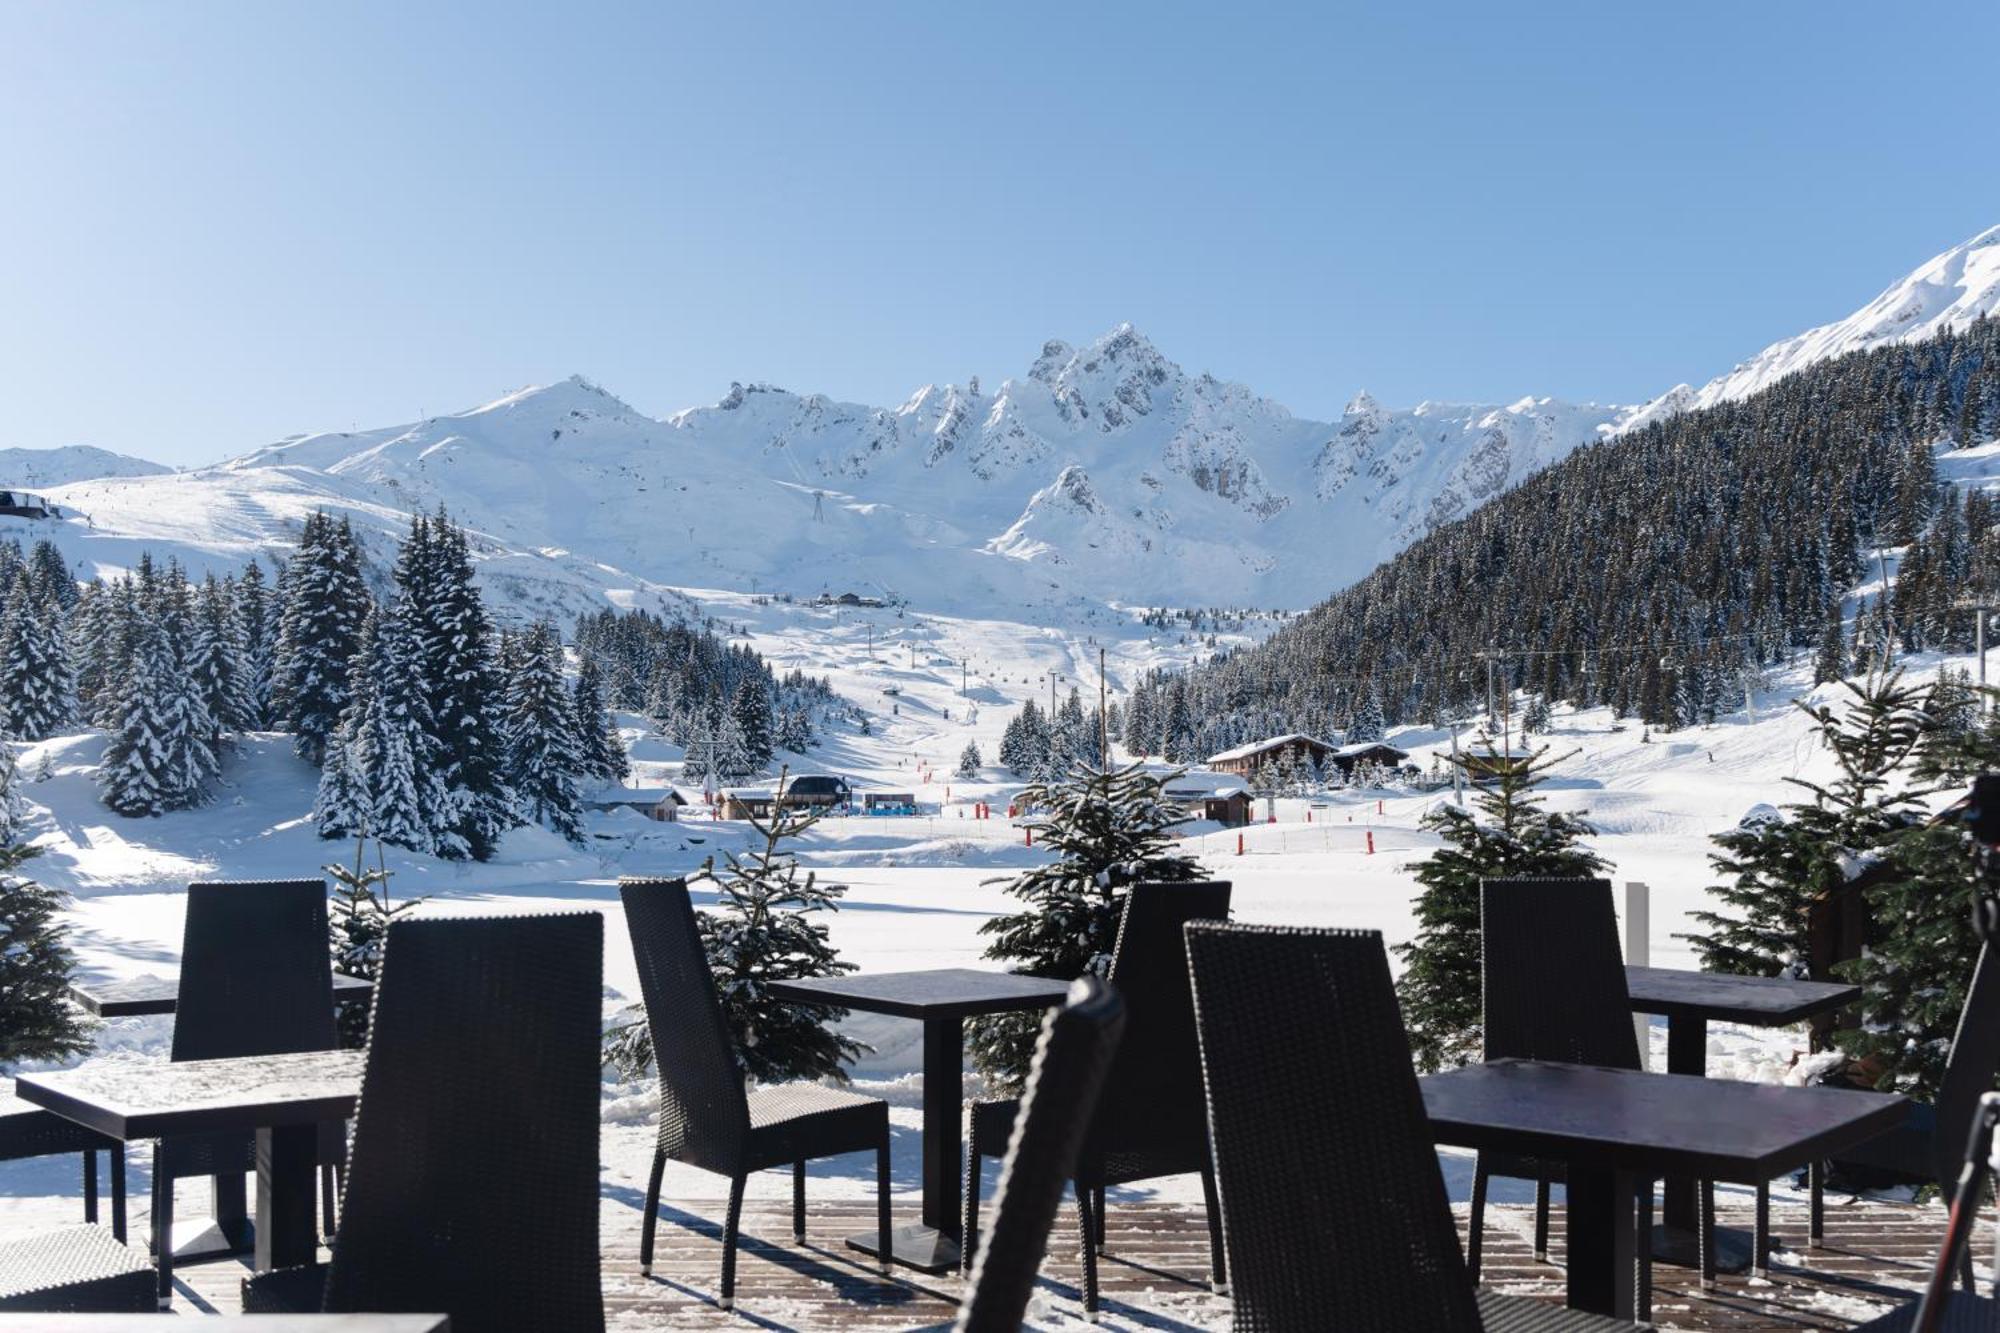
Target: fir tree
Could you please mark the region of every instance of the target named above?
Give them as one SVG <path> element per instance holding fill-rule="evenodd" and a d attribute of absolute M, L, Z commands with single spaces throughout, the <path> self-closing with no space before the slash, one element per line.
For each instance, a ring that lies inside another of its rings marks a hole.
<path fill-rule="evenodd" d="M 347 519 L 336 524 L 321 510 L 305 521 L 298 550 L 287 566 L 275 677 L 274 706 L 283 724 L 294 733 L 297 753 L 314 764 L 322 763 L 328 738 L 339 723 L 347 705 L 350 667 L 370 600 L 361 569 L 359 550 Z"/>
<path fill-rule="evenodd" d="M 260 729 L 269 724 L 278 627 L 276 612 L 260 562 L 252 558 L 245 567 L 237 583 L 235 604 L 237 641 L 241 648 L 250 718 L 247 729 Z"/>
<path fill-rule="evenodd" d="M 507 752 L 503 716 L 503 680 L 495 658 L 493 627 L 475 586 L 466 535 L 440 511 L 432 520 L 413 525 L 412 542 L 421 534 L 422 556 L 399 559 L 398 576 L 409 622 L 418 632 L 424 682 L 438 743 L 438 774 L 445 793 L 445 826 L 454 837 L 440 840 L 440 853 L 484 861 L 492 856 L 503 833 L 520 821 L 506 780 Z"/>
<path fill-rule="evenodd" d="M 582 842 L 581 807 L 575 780 L 578 769 L 575 717 L 568 694 L 563 690 L 560 645 L 553 626 L 539 621 L 518 643 L 518 663 L 507 684 L 506 732 L 508 745 L 507 781 L 526 820 L 547 826 L 572 843 Z"/>
<path fill-rule="evenodd" d="M 1813 680 L 1816 685 L 1842 680 L 1848 675 L 1849 664 L 1845 634 L 1838 599 L 1829 604 L 1822 618 L 1822 628 L 1814 661 Z"/>
<path fill-rule="evenodd" d="M 781 713 L 775 740 L 777 748 L 795 754 L 802 754 L 815 743 L 810 712 L 802 704 L 787 708 Z"/>
<path fill-rule="evenodd" d="M 1487 879 L 1522 877 L 1590 877 L 1609 869 L 1605 861 L 1581 842 L 1593 829 L 1577 816 L 1547 810 L 1535 792 L 1555 763 L 1544 746 L 1525 758 L 1507 759 L 1489 740 L 1482 753 L 1457 758 L 1473 782 L 1474 814 L 1454 804 L 1442 804 L 1424 817 L 1420 826 L 1439 835 L 1445 844 L 1414 870 L 1423 889 L 1416 902 L 1417 932 L 1412 940 L 1395 948 L 1406 967 L 1397 988 L 1417 1064 L 1427 1072 L 1476 1060 L 1482 1044 L 1480 882 Z"/>
<path fill-rule="evenodd" d="M 1787 804 L 1781 821 L 1763 821 L 1716 835 L 1711 864 L 1728 881 L 1708 891 L 1727 908 L 1693 914 L 1706 931 L 1685 936 L 1700 955 L 1704 971 L 1831 980 L 1814 974 L 1807 923 L 1811 903 L 1844 887 L 1853 866 L 1873 860 L 1916 816 L 1924 791 L 1905 786 L 1901 770 L 1912 761 L 1922 735 L 1921 692 L 1895 671 L 1840 685 L 1849 695 L 1844 713 L 1798 700 L 1837 765 L 1837 776 L 1826 785 L 1789 777 L 1809 798 Z"/>
<path fill-rule="evenodd" d="M 376 844 L 376 865 L 370 869 L 366 863 L 368 832 L 357 828 L 354 863 L 351 867 L 334 862 L 323 867 L 334 882 L 328 917 L 330 954 L 333 971 L 373 983 L 381 978 L 386 934 L 395 918 L 419 906 L 424 900 L 419 897 L 393 902 L 386 888 L 391 877 L 381 841 Z M 338 1017 L 341 1046 L 360 1050 L 366 1043 L 372 1006 L 360 1000 L 339 1006 Z"/>
<path fill-rule="evenodd" d="M 746 775 L 762 770 L 770 761 L 772 756 L 772 721 L 769 695 L 756 678 L 746 676 L 737 687 L 731 700 L 731 713 L 746 762 Z"/>
<path fill-rule="evenodd" d="M 81 593 L 77 580 L 72 576 L 59 550 L 52 541 L 44 538 L 35 543 L 25 564 L 37 600 L 65 612 L 73 609 L 80 603 Z"/>
<path fill-rule="evenodd" d="M 963 779 L 975 779 L 979 777 L 983 762 L 980 751 L 975 741 L 968 741 L 959 759 L 956 771 L 957 776 Z"/>
<path fill-rule="evenodd" d="M 28 878 L 20 869 L 41 850 L 20 840 L 11 816 L 0 836 L 0 938 L 7 942 L 0 950 L 0 1067 L 10 1067 L 22 1061 L 60 1061 L 89 1051 L 90 1034 L 79 1011 L 70 1003 L 69 992 L 74 960 L 60 914 L 69 902 L 66 894 Z M 11 750 L 0 744 L 0 804 L 12 815 L 14 762 Z"/>
<path fill-rule="evenodd" d="M 578 729 L 578 759 L 580 775 L 596 781 L 615 784 L 623 781 L 630 771 L 629 761 L 615 722 L 606 706 L 601 675 L 594 656 L 585 653 L 582 657 L 572 702 Z"/>
<path fill-rule="evenodd" d="M 1371 679 L 1367 690 L 1356 710 L 1346 738 L 1349 744 L 1382 741 L 1386 734 L 1386 718 L 1381 694 Z"/>
<path fill-rule="evenodd" d="M 118 814 L 137 817 L 157 815 L 172 807 L 175 794 L 168 748 L 169 722 L 166 697 L 171 687 L 171 665 L 157 625 L 146 616 L 138 621 L 130 660 L 116 686 L 105 692 L 111 699 L 109 734 L 97 777 L 104 804 Z"/>
<path fill-rule="evenodd" d="M 1042 812 L 1028 821 L 1037 845 L 1051 849 L 1054 859 L 1027 869 L 1009 883 L 1007 892 L 1025 904 L 1025 911 L 993 918 L 980 931 L 993 938 L 984 954 L 1022 974 L 1068 980 L 1106 971 L 1126 890 L 1132 883 L 1188 881 L 1199 876 L 1199 864 L 1176 850 L 1175 827 L 1187 813 L 1164 796 L 1167 779 L 1136 764 L 1112 772 L 1078 769 L 1059 782 L 1029 786 L 1020 797 L 1027 807 Z M 996 1015 L 968 1025 L 973 1060 L 986 1076 L 1015 1087 L 1024 1078 L 1040 1022 L 1035 1015 Z"/>
<path fill-rule="evenodd" d="M 770 819 L 749 821 L 763 844 L 748 856 L 725 850 L 722 869 L 710 858 L 693 879 L 713 883 L 718 897 L 716 911 L 696 914 L 699 932 L 726 1022 L 745 1075 L 765 1084 L 796 1079 L 848 1079 L 843 1065 L 869 1049 L 836 1031 L 847 1011 L 776 1000 L 770 993 L 771 983 L 832 976 L 856 970 L 837 956 L 819 915 L 836 909 L 845 887 L 820 882 L 815 871 L 802 874 L 795 856 L 784 845 L 822 817 L 823 812 L 786 808 L 782 798 L 789 776 L 781 770 L 776 809 Z M 607 1034 L 607 1057 L 628 1076 L 637 1076 L 653 1063 L 653 1052 L 643 1016 L 630 1016 Z"/>
<path fill-rule="evenodd" d="M 215 740 L 217 729 L 200 686 L 191 669 L 190 658 L 195 621 L 192 591 L 179 567 L 173 567 L 158 592 L 158 621 L 166 666 L 162 715 L 164 722 L 163 738 L 167 760 L 165 798 L 170 809 L 185 809 L 204 803 L 208 796 L 208 784 L 220 771 L 220 757 Z"/>
<path fill-rule="evenodd" d="M 18 739 L 43 740 L 67 725 L 74 715 L 70 673 L 55 605 L 38 601 L 25 568 L 16 572 L 4 617 L 0 622 L 0 709 L 7 730 Z"/>
<path fill-rule="evenodd" d="M 241 635 L 242 624 L 223 586 L 211 575 L 205 579 L 195 606 L 186 654 L 187 669 L 210 722 L 209 745 L 219 746 L 225 732 L 242 732 L 255 728 L 258 713 Z"/>

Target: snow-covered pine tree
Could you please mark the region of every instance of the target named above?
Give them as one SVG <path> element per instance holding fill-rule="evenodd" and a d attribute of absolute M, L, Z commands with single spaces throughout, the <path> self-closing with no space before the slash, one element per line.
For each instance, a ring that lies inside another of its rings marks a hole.
<path fill-rule="evenodd" d="M 171 666 L 157 623 L 145 615 L 135 618 L 130 658 L 117 683 L 104 691 L 108 701 L 109 733 L 97 779 L 105 806 L 118 814 L 137 817 L 157 815 L 170 808 L 174 796 L 168 749 L 168 693 L 172 687 Z"/>
<path fill-rule="evenodd" d="M 784 845 L 818 820 L 825 812 L 786 807 L 781 798 L 771 819 L 749 821 L 763 844 L 748 855 L 726 850 L 722 869 L 710 858 L 690 881 L 706 880 L 716 888 L 717 908 L 695 918 L 735 1051 L 746 1075 L 764 1084 L 799 1079 L 847 1081 L 844 1065 L 869 1049 L 836 1030 L 846 1011 L 776 1000 L 769 994 L 770 983 L 833 976 L 856 969 L 840 959 L 818 914 L 836 909 L 845 887 L 818 881 L 816 872 L 801 873 L 795 855 Z M 628 1077 L 640 1076 L 653 1062 L 653 1052 L 642 1013 L 607 1033 L 607 1057 Z M 780 770 L 779 797 L 789 783 L 788 770 Z"/>
<path fill-rule="evenodd" d="M 399 559 L 398 576 L 409 623 L 417 630 L 422 656 L 422 677 L 439 746 L 438 768 L 446 803 L 445 821 L 457 838 L 439 841 L 439 854 L 452 855 L 455 846 L 476 861 L 491 858 L 503 833 L 520 822 L 506 778 L 507 754 L 504 726 L 504 682 L 496 660 L 492 625 L 476 587 L 466 535 L 442 510 L 421 526 L 413 525 L 412 540 L 422 533 L 423 558 Z"/>
<path fill-rule="evenodd" d="M 316 788 L 312 817 L 318 836 L 326 840 L 358 835 L 366 824 L 367 801 L 354 761 L 349 752 L 349 720 L 358 725 L 359 719 L 350 698 L 349 715 L 327 740 L 324 761 Z"/>
<path fill-rule="evenodd" d="M 732 697 L 730 711 L 748 763 L 747 773 L 759 772 L 770 762 L 773 753 L 771 704 L 769 696 L 760 679 L 746 675 L 738 685 Z"/>
<path fill-rule="evenodd" d="M 572 705 L 577 722 L 579 773 L 586 779 L 608 783 L 621 783 L 631 770 L 623 743 L 606 703 L 601 674 L 594 656 L 585 652 L 581 657 L 579 673 L 573 692 Z"/>
<path fill-rule="evenodd" d="M 571 842 L 582 842 L 581 806 L 576 784 L 578 765 L 576 742 L 577 724 L 569 696 L 563 687 L 561 647 L 553 625 L 543 620 L 518 639 L 516 649 L 518 664 L 508 682 L 506 724 L 509 759 L 507 782 L 525 819 L 545 825 Z"/>
<path fill-rule="evenodd" d="M 1199 876 L 1200 865 L 1177 851 L 1173 829 L 1187 813 L 1164 796 L 1167 779 L 1136 764 L 1110 772 L 1078 769 L 1058 783 L 1032 785 L 1022 793 L 1023 804 L 1042 813 L 1029 820 L 1037 845 L 1053 850 L 1054 859 L 1021 872 L 1006 890 L 1026 905 L 1022 912 L 992 918 L 980 931 L 993 938 L 984 955 L 1022 974 L 1068 980 L 1105 971 L 1115 938 L 1125 890 L 1132 883 L 1193 880 Z M 982 1073 L 1015 1087 L 1024 1078 L 1040 1023 L 1035 1015 L 997 1015 L 968 1024 L 971 1054 Z"/>
<path fill-rule="evenodd" d="M 80 599 L 80 590 L 60 551 L 51 540 L 44 538 L 36 541 L 25 563 L 36 599 L 65 611 L 73 609 Z"/>
<path fill-rule="evenodd" d="M 982 757 L 976 741 L 968 741 L 959 759 L 956 771 L 957 776 L 964 779 L 975 779 L 979 777 L 982 764 Z"/>
<path fill-rule="evenodd" d="M 17 570 L 0 625 L 0 716 L 11 736 L 27 740 L 43 740 L 68 724 L 74 715 L 69 665 L 61 640 L 60 609 L 52 602 L 39 601 L 27 569 Z"/>
<path fill-rule="evenodd" d="M 794 754 L 802 754 L 814 744 L 809 708 L 802 704 L 796 704 L 781 711 L 775 742 L 777 749 Z"/>
<path fill-rule="evenodd" d="M 194 608 L 186 652 L 187 669 L 211 723 L 210 745 L 219 746 L 224 734 L 252 730 L 256 725 L 257 711 L 252 692 L 249 669 L 241 637 L 241 623 L 227 588 L 210 574 L 204 580 Z"/>
<path fill-rule="evenodd" d="M 68 997 L 74 962 L 60 913 L 68 904 L 67 894 L 28 878 L 21 870 L 41 849 L 20 839 L 13 809 L 14 760 L 11 749 L 0 743 L 0 808 L 7 812 L 0 829 L 0 938 L 7 942 L 0 950 L 0 1066 L 10 1067 L 22 1061 L 63 1060 L 90 1050 L 90 1033 Z"/>
<path fill-rule="evenodd" d="M 716 715 L 718 719 L 713 735 L 713 763 L 716 777 L 725 782 L 740 782 L 755 775 L 757 768 L 734 709 L 718 709 Z"/>
<path fill-rule="evenodd" d="M 362 800 L 366 828 L 382 842 L 426 853 L 437 847 L 442 837 L 456 836 L 443 828 L 446 804 L 435 755 L 436 746 L 417 660 L 419 650 L 413 630 L 398 606 L 370 612 L 356 656 L 349 714 L 342 727 L 347 760 L 354 771 Z"/>
<path fill-rule="evenodd" d="M 333 969 L 345 975 L 372 982 L 380 979 L 387 929 L 396 917 L 417 907 L 424 901 L 420 896 L 393 902 L 386 888 L 391 877 L 381 841 L 376 841 L 376 866 L 367 866 L 368 832 L 357 829 L 354 864 L 350 867 L 336 862 L 323 867 L 334 883 L 328 914 L 330 955 Z M 371 1009 L 366 1001 L 342 1005 L 338 1011 L 340 1042 L 344 1048 L 359 1049 L 366 1045 Z"/>
<path fill-rule="evenodd" d="M 235 611 L 237 639 L 241 645 L 250 709 L 249 729 L 261 729 L 269 723 L 277 636 L 278 632 L 276 608 L 259 561 L 253 558 L 246 565 L 236 584 Z"/>
<path fill-rule="evenodd" d="M 1489 878 L 1594 876 L 1608 869 L 1607 863 L 1580 841 L 1593 830 L 1576 815 L 1548 811 L 1534 793 L 1554 763 L 1545 746 L 1526 758 L 1508 761 L 1489 740 L 1482 751 L 1458 759 L 1471 775 L 1495 774 L 1490 780 L 1473 783 L 1474 814 L 1452 803 L 1441 804 L 1421 820 L 1422 827 L 1441 836 L 1444 844 L 1414 871 L 1423 888 L 1416 903 L 1417 932 L 1412 940 L 1394 948 L 1406 967 L 1396 986 L 1416 1062 L 1427 1072 L 1475 1060 L 1481 1048 L 1481 979 L 1480 880 Z"/>
<path fill-rule="evenodd" d="M 1196 732 L 1184 682 L 1177 676 L 1169 687 L 1165 711 L 1162 719 L 1159 751 L 1169 763 L 1182 764 L 1195 762 L 1197 755 Z"/>
<path fill-rule="evenodd" d="M 1711 864 L 1727 881 L 1708 890 L 1724 907 L 1693 914 L 1706 931 L 1685 936 L 1710 972 L 1833 980 L 1814 971 L 1808 928 L 1809 905 L 1848 883 L 1852 866 L 1872 861 L 1920 816 L 1926 789 L 1908 784 L 1905 773 L 1923 737 L 1922 693 L 1894 670 L 1841 684 L 1848 697 L 1843 713 L 1798 700 L 1837 765 L 1836 777 L 1824 784 L 1789 777 L 1784 780 L 1804 789 L 1808 798 L 1785 804 L 1781 821 L 1760 821 L 1716 835 Z"/>
<path fill-rule="evenodd" d="M 167 670 L 162 712 L 167 760 L 165 797 L 169 808 L 185 810 L 208 800 L 208 785 L 220 770 L 220 755 L 213 739 L 217 731 L 201 689 L 189 665 L 195 621 L 193 592 L 178 564 L 171 566 L 158 591 L 158 616 Z"/>
<path fill-rule="evenodd" d="M 347 519 L 336 523 L 322 510 L 306 519 L 297 551 L 287 565 L 275 674 L 274 707 L 283 726 L 294 732 L 297 752 L 311 763 L 322 763 L 327 740 L 346 709 L 349 669 L 371 599 L 362 574 L 359 550 Z"/>
<path fill-rule="evenodd" d="M 1356 707 L 1346 737 L 1348 743 L 1374 742 L 1384 740 L 1386 732 L 1386 720 L 1382 696 L 1372 679 Z"/>

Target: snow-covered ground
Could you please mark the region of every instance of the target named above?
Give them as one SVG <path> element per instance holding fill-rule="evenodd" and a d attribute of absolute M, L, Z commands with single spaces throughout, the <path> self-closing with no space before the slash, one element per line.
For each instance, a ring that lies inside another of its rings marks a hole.
<path fill-rule="evenodd" d="M 915 790 L 923 815 L 826 819 L 803 839 L 802 860 L 849 887 L 830 930 L 842 955 L 867 970 L 984 964 L 979 925 L 1010 904 L 998 880 L 1042 856 L 1006 818 L 974 818 L 979 801 L 1003 814 L 1017 783 L 993 767 L 971 782 L 952 775 L 969 738 L 991 759 L 1006 721 L 1027 696 L 1047 702 L 1049 673 L 1094 695 L 1100 645 L 1113 693 L 1150 665 L 1184 659 L 1196 646 L 1116 616 L 1064 629 L 886 609 L 820 609 L 698 589 L 691 593 L 780 667 L 830 675 L 836 690 L 869 710 L 873 735 L 837 732 L 806 763 L 872 785 Z M 307 818 L 316 776 L 277 734 L 251 737 L 232 759 L 215 801 L 204 809 L 135 822 L 106 812 L 91 781 L 102 738 L 81 733 L 16 748 L 42 878 L 76 895 L 69 915 L 84 976 L 100 981 L 177 972 L 184 884 L 194 879 L 296 876 L 353 850 L 319 840 Z M 1652 963 L 1693 966 L 1681 933 L 1704 902 L 1710 835 L 1735 823 L 1753 804 L 1790 799 L 1785 777 L 1823 775 L 1828 765 L 1790 699 L 1805 682 L 1782 676 L 1758 694 L 1754 725 L 1740 711 L 1710 727 L 1655 737 L 1602 711 L 1558 714 L 1543 741 L 1565 759 L 1546 792 L 1553 807 L 1587 812 L 1618 881 L 1643 880 L 1651 887 Z M 1214 876 L 1233 880 L 1239 920 L 1379 928 L 1393 945 L 1411 936 L 1412 866 L 1435 842 L 1418 823 L 1448 792 L 1356 792 L 1276 802 L 1275 820 L 1237 832 L 1193 825 L 1187 844 Z M 473 866 L 393 853 L 393 893 L 427 895 L 427 912 L 598 910 L 607 915 L 606 1018 L 638 995 L 614 882 L 619 874 L 687 873 L 720 849 L 743 844 L 745 826 L 702 816 L 669 825 L 618 812 L 593 814 L 583 850 L 534 829 L 511 834 L 494 862 Z M 913 1023 L 855 1014 L 848 1026 L 875 1050 L 853 1070 L 858 1087 L 890 1100 L 896 1133 L 896 1187 L 913 1201 L 919 1185 L 918 1030 Z M 654 1133 L 651 1088 L 608 1080 L 604 1087 L 604 1205 L 608 1213 L 640 1206 Z M 1803 1032 L 1718 1028 L 1711 1037 L 1710 1072 L 1719 1076 L 1784 1080 L 1804 1048 Z M 76 1211 L 73 1161 L 57 1160 L 0 1165 L 0 1213 L 63 1221 Z M 164 1059 L 170 1019 L 129 1019 L 104 1024 L 98 1046 L 105 1059 Z M 673 778 L 681 752 L 626 718 L 638 783 Z M 872 1167 L 858 1158 L 815 1165 L 820 1190 L 860 1196 L 872 1188 Z M 706 1209 L 723 1196 L 719 1177 L 671 1168 L 665 1197 Z M 1447 733 L 1406 730 L 1392 737 L 1424 768 L 1452 743 Z M 1133 1194 L 1196 1201 L 1193 1180 L 1143 1185 Z M 1469 1193 L 1469 1157 L 1446 1155 L 1447 1178 L 1457 1200 Z M 142 1145 L 133 1153 L 135 1197 L 143 1197 L 150 1155 Z M 193 1220 L 206 1200 L 190 1181 L 181 1208 Z M 787 1182 L 777 1173 L 752 1188 L 780 1198 Z M 1654 1026 L 1654 1061 L 1664 1063 L 1664 1026 Z M 1497 1199 L 1517 1199 L 1518 1183 L 1495 1182 Z"/>

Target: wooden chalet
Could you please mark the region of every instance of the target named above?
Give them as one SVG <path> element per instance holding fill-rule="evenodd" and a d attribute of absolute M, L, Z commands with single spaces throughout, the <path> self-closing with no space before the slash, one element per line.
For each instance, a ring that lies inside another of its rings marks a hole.
<path fill-rule="evenodd" d="M 661 822 L 676 822 L 679 818 L 679 812 L 689 804 L 688 799 L 673 787 L 634 787 L 617 786 L 606 788 L 584 799 L 585 808 L 600 811 L 629 809 L 649 819 Z"/>
<path fill-rule="evenodd" d="M 1323 765 L 1335 752 L 1335 746 L 1300 733 L 1269 738 L 1239 746 L 1209 757 L 1204 767 L 1215 772 L 1248 777 L 1265 765 L 1280 765 L 1289 757 L 1296 756 L 1296 762 Z"/>
<path fill-rule="evenodd" d="M 1385 769 L 1394 769 L 1404 764 L 1409 758 L 1409 752 L 1382 741 L 1363 741 L 1339 747 L 1330 755 L 1330 764 L 1345 778 L 1351 778 L 1356 770 L 1365 765 L 1378 766 Z"/>
<path fill-rule="evenodd" d="M 1253 800 L 1246 781 L 1236 775 L 1196 769 L 1173 778 L 1166 783 L 1163 792 L 1166 799 L 1186 809 L 1190 820 L 1208 820 L 1232 827 L 1241 826 L 1251 822 Z"/>

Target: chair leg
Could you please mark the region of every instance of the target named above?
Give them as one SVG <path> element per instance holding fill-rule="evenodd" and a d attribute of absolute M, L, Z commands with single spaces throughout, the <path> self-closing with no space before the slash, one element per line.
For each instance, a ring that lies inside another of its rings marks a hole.
<path fill-rule="evenodd" d="M 1095 1238 L 1098 1233 L 1094 1211 L 1095 1189 L 1078 1183 L 1076 1190 L 1083 1283 L 1083 1307 L 1085 1319 L 1094 1323 L 1097 1319 L 1099 1307 L 1099 1296 Z"/>
<path fill-rule="evenodd" d="M 1809 1195 L 1809 1248 L 1818 1248 L 1824 1243 L 1824 1192 L 1823 1165 L 1815 1160 L 1808 1167 Z"/>
<path fill-rule="evenodd" d="M 658 1217 L 658 1206 L 665 1161 L 664 1154 L 656 1151 L 651 1168 L 642 1227 L 640 1262 L 642 1276 L 650 1276 Z"/>
<path fill-rule="evenodd" d="M 1225 1296 L 1229 1291 L 1225 1248 L 1218 1194 L 1212 1168 L 1204 1168 L 1201 1174 L 1209 1235 L 1212 1291 Z"/>
<path fill-rule="evenodd" d="M 886 1133 L 877 1148 L 877 1197 L 879 1254 L 879 1269 L 885 1275 L 890 1272 L 893 1261 L 893 1225 L 891 1207 L 891 1154 L 890 1141 Z"/>
<path fill-rule="evenodd" d="M 126 1161 L 124 1144 L 113 1145 L 109 1152 L 109 1168 L 112 1209 L 112 1223 L 114 1239 L 121 1243 L 128 1243 Z"/>
<path fill-rule="evenodd" d="M 173 1181 L 164 1177 L 159 1170 L 157 1160 L 152 1189 L 152 1229 L 157 1278 L 156 1293 L 159 1308 L 165 1310 L 171 1307 L 173 1256 L 172 1231 Z"/>
<path fill-rule="evenodd" d="M 1476 1158 L 1469 1215 L 1467 1246 L 1467 1267 L 1472 1280 L 1475 1284 L 1480 1280 L 1483 1222 L 1489 1173 L 1483 1160 Z"/>
<path fill-rule="evenodd" d="M 1960 1284 L 1963 1290 L 1968 1293 L 1975 1293 L 1977 1289 L 1972 1252 L 1972 1244 L 1968 1242 L 1960 1248 L 1957 1267 Z"/>
<path fill-rule="evenodd" d="M 1717 1285 L 1717 1246 L 1713 1184 L 1707 1180 L 1699 1183 L 1700 1196 L 1699 1219 L 1700 1287 L 1705 1291 L 1714 1290 Z"/>
<path fill-rule="evenodd" d="M 803 1244 L 805 1237 L 805 1220 L 806 1216 L 805 1201 L 806 1165 L 804 1159 L 794 1162 L 793 1173 L 793 1235 L 795 1244 Z"/>
<path fill-rule="evenodd" d="M 1094 1240 L 1097 1255 L 1102 1256 L 1106 1250 L 1106 1228 L 1107 1224 L 1106 1193 L 1105 1187 L 1100 1185 L 1094 1190 L 1093 1209 L 1095 1231 Z"/>
<path fill-rule="evenodd" d="M 87 1150 L 82 1153 L 84 1204 L 85 1223 L 96 1224 L 99 1216 L 98 1195 L 98 1181 L 96 1155 L 95 1150 Z"/>
<path fill-rule="evenodd" d="M 335 1202 L 336 1192 L 335 1169 L 332 1163 L 322 1164 L 320 1176 L 323 1233 L 330 1241 L 336 1231 Z"/>
<path fill-rule="evenodd" d="M 1546 1176 L 1537 1178 L 1534 1248 L 1535 1261 L 1546 1263 L 1548 1258 L 1551 1202 L 1551 1183 Z"/>
<path fill-rule="evenodd" d="M 1653 1192 L 1654 1185 L 1651 1180 L 1640 1181 L 1637 1197 L 1635 1251 L 1637 1268 L 1635 1322 L 1644 1326 L 1651 1323 L 1652 1271 Z"/>
<path fill-rule="evenodd" d="M 1753 1249 L 1753 1270 L 1759 1278 L 1768 1279 L 1770 1274 L 1770 1257 L 1772 1245 L 1770 1227 L 1770 1196 L 1768 1183 L 1760 1183 L 1756 1189 Z"/>
<path fill-rule="evenodd" d="M 961 1227 L 961 1251 L 960 1270 L 968 1276 L 973 1271 L 978 1241 L 979 1210 L 981 1199 L 981 1157 L 968 1133 L 964 1155 L 963 1204 Z"/>
<path fill-rule="evenodd" d="M 719 1305 L 722 1310 L 733 1310 L 736 1260 L 741 1208 L 747 1178 L 741 1174 L 732 1178 L 731 1191 L 727 1209 L 723 1241 L 724 1246 Z"/>

